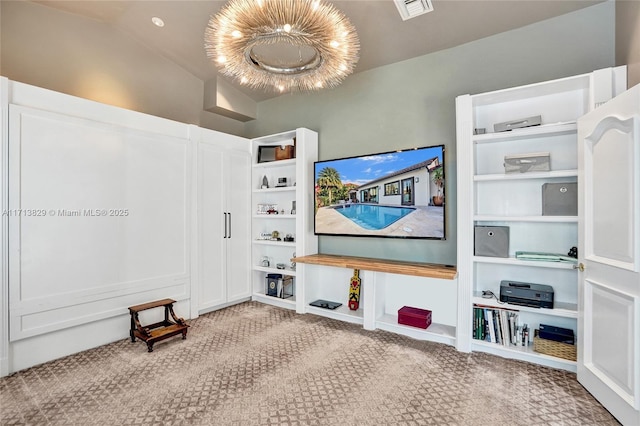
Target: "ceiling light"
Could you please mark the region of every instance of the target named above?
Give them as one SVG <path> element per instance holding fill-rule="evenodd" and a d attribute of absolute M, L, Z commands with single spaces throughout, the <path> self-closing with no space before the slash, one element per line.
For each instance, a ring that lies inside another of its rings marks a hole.
<path fill-rule="evenodd" d="M 245 79 L 247 85 L 253 88 L 283 91 L 301 90 L 305 91 L 337 86 L 353 71 L 358 60 L 359 42 L 355 29 L 346 16 L 330 4 L 326 4 L 319 0 L 230 0 L 217 15 L 211 17 L 205 33 L 205 49 L 209 58 L 218 62 L 221 73 L 238 80 Z M 222 64 L 219 60 L 220 56 L 226 59 Z"/>
<path fill-rule="evenodd" d="M 153 24 L 159 27 L 164 27 L 165 23 L 164 22 L 161 18 L 157 17 L 152 17 L 151 21 L 152 21 Z"/>

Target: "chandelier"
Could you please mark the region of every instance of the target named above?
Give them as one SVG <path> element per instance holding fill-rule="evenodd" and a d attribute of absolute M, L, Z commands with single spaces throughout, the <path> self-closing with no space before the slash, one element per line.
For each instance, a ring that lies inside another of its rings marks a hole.
<path fill-rule="evenodd" d="M 308 91 L 337 86 L 352 72 L 359 57 L 359 41 L 355 29 L 347 17 L 332 5 L 316 0 L 230 0 L 219 13 L 211 17 L 205 32 L 205 49 L 208 57 L 218 64 L 220 72 L 251 88 L 279 91 Z"/>

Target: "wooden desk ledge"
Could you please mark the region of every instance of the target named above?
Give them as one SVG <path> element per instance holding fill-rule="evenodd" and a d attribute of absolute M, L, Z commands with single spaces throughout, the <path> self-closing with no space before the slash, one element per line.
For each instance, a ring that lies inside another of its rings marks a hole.
<path fill-rule="evenodd" d="M 298 263 L 312 264 L 346 268 L 349 269 L 357 269 L 398 274 L 409 275 L 452 280 L 456 278 L 457 274 L 457 270 L 455 266 L 438 264 L 400 261 L 348 256 L 324 254 L 315 254 L 306 256 L 292 258 L 291 261 Z"/>

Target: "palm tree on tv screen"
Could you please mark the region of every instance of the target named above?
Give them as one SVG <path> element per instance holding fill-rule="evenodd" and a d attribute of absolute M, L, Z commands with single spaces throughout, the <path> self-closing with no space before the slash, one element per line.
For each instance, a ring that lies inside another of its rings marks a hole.
<path fill-rule="evenodd" d="M 342 182 L 340 178 L 339 172 L 334 168 L 330 167 L 325 167 L 320 171 L 318 175 L 317 182 L 320 188 L 327 190 L 329 197 L 328 204 L 331 205 L 332 203 L 332 189 L 338 189 L 342 187 Z"/>

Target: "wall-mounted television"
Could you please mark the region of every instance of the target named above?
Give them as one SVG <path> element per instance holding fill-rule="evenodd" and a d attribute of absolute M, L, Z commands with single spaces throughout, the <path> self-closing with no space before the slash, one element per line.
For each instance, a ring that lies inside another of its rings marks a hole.
<path fill-rule="evenodd" d="M 314 162 L 315 205 L 314 233 L 318 235 L 445 240 L 444 156 L 445 152 L 444 144 L 405 150 L 379 153 Z"/>

